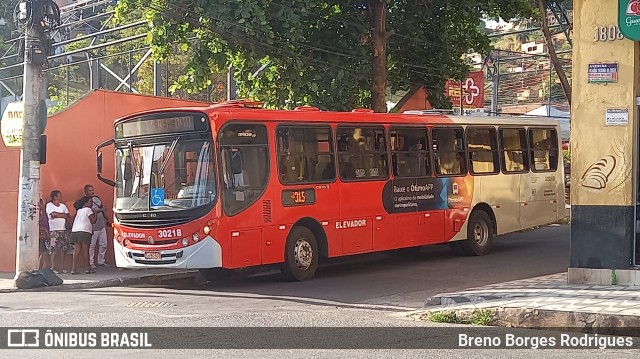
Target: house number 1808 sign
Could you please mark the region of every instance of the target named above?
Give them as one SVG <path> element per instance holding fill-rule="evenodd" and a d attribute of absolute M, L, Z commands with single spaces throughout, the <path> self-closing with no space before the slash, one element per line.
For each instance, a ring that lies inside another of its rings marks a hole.
<path fill-rule="evenodd" d="M 594 42 L 603 42 L 610 41 L 623 40 L 624 36 L 618 27 L 613 25 L 608 26 L 596 26 L 594 33 Z"/>

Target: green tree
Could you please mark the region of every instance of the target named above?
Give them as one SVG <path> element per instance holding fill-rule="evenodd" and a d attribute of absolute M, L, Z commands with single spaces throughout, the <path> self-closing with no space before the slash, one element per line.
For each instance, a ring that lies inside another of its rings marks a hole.
<path fill-rule="evenodd" d="M 444 84 L 447 78 L 462 78 L 469 70 L 462 55 L 471 49 L 483 53 L 489 49 L 489 40 L 479 26 L 483 16 L 510 18 L 517 16 L 531 16 L 533 9 L 531 0 L 437 0 L 427 1 L 354 0 L 332 1 L 292 0 L 120 0 L 117 14 L 124 15 L 135 9 L 145 9 L 150 26 L 149 40 L 157 57 L 163 59 L 174 55 L 173 43 L 178 43 L 181 50 L 192 49 L 193 54 L 174 88 L 201 89 L 211 84 L 211 69 L 223 70 L 232 64 L 236 70 L 236 79 L 241 95 L 264 101 L 270 106 L 289 108 L 300 105 L 312 104 L 325 109 L 346 109 L 371 105 L 376 112 L 386 111 L 384 92 L 409 89 L 414 86 L 423 86 L 429 90 L 432 103 L 437 105 L 442 101 Z M 265 65 L 265 69 L 254 77 L 256 69 Z"/>
<path fill-rule="evenodd" d="M 563 68 L 561 61 L 556 53 L 555 46 L 549 27 L 547 19 L 547 3 L 543 0 L 533 0 L 538 7 L 538 15 L 541 25 L 542 31 L 545 37 L 550 59 L 553 64 L 565 94 L 568 103 L 571 104 L 571 86 Z M 566 1 L 559 1 L 563 3 Z"/>
<path fill-rule="evenodd" d="M 11 65 L 22 61 L 17 57 L 8 57 L 16 53 L 17 53 L 15 42 L 7 43 L 7 40 L 13 39 L 18 37 L 19 33 L 13 21 L 13 11 L 17 3 L 17 0 L 5 0 L 0 2 L 0 58 L 6 58 L 1 60 L 0 61 L 0 67 Z M 0 71 L 0 80 L 19 74 L 23 71 L 19 68 L 14 68 Z"/>

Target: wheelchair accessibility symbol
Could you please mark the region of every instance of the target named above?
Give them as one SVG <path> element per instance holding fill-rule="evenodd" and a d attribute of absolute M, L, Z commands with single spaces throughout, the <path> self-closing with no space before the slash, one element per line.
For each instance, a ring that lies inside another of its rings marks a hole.
<path fill-rule="evenodd" d="M 164 206 L 165 194 L 164 188 L 152 188 L 150 194 L 150 202 L 151 206 Z"/>

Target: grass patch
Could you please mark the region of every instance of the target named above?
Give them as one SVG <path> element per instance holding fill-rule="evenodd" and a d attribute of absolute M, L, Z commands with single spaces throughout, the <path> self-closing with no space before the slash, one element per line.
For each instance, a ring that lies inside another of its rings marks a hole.
<path fill-rule="evenodd" d="M 426 319 L 433 322 L 442 323 L 459 323 L 459 319 L 457 317 L 456 313 L 453 311 L 439 311 L 435 312 L 429 312 Z"/>
<path fill-rule="evenodd" d="M 469 316 L 460 316 L 454 311 L 441 311 L 429 312 L 422 318 L 432 322 L 442 323 L 459 324 L 469 324 L 483 326 L 489 326 L 493 324 L 493 312 L 489 309 L 475 309 Z"/>
<path fill-rule="evenodd" d="M 474 310 L 470 318 L 470 324 L 478 325 L 483 326 L 490 326 L 493 322 L 493 315 L 491 310 L 487 309 L 477 309 L 475 310 Z"/>

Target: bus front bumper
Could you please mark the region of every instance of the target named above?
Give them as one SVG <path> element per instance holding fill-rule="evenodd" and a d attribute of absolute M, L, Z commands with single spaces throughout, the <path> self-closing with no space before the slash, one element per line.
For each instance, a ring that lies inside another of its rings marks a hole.
<path fill-rule="evenodd" d="M 220 244 L 211 237 L 207 236 L 197 243 L 183 248 L 178 249 L 154 251 L 156 253 L 160 253 L 161 259 L 151 259 L 145 258 L 145 253 L 150 251 L 136 250 L 122 246 L 118 241 L 114 241 L 114 254 L 117 268 L 149 268 L 153 267 L 164 268 L 176 268 L 193 269 L 222 267 L 222 250 Z"/>

